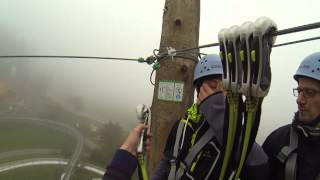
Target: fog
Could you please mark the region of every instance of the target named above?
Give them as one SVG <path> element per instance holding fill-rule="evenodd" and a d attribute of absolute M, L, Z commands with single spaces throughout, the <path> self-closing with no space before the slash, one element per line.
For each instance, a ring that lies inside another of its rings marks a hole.
<path fill-rule="evenodd" d="M 17 59 L 0 59 L 0 96 L 7 96 L 3 99 L 0 114 L 44 117 L 59 121 L 68 117 L 75 127 L 79 125 L 75 119 L 89 119 L 92 124 L 99 126 L 103 123 L 112 122 L 116 124 L 108 124 L 108 128 L 115 129 L 120 125 L 122 129 L 120 134 L 124 134 L 137 123 L 135 111 L 136 105 L 143 103 L 150 106 L 153 98 L 153 87 L 149 80 L 152 67 L 147 64 L 129 61 L 103 60 L 95 60 L 91 59 L 81 60 L 69 59 L 27 58 Z M 153 50 L 158 48 L 160 40 L 162 21 L 162 11 L 165 0 L 155 1 L 144 0 L 136 1 L 122 0 L 118 1 L 100 0 L 76 0 L 67 1 L 59 0 L 55 1 L 41 0 L 20 1 L 16 0 L 2 0 L 0 8 L 0 55 L 65 55 L 137 58 L 151 56 Z M 200 45 L 217 42 L 217 35 L 220 29 L 241 24 L 246 21 L 254 21 L 261 16 L 268 16 L 278 24 L 278 30 L 319 21 L 319 13 L 320 1 L 315 0 L 299 1 L 286 0 L 280 1 L 273 0 L 264 2 L 251 0 L 239 1 L 228 0 L 219 2 L 208 0 L 201 0 Z M 264 100 L 260 127 L 257 140 L 260 144 L 271 131 L 285 124 L 290 123 L 294 113 L 297 109 L 295 99 L 292 94 L 292 88 L 298 86 L 292 77 L 301 61 L 306 55 L 319 50 L 320 41 L 314 41 L 282 47 L 273 48 L 271 55 L 272 82 L 269 94 Z M 320 29 L 277 37 L 276 43 L 281 43 L 320 35 Z M 102 142 L 97 140 L 97 136 L 86 136 L 90 141 L 86 146 L 92 141 L 93 146 Z M 218 53 L 218 48 L 207 48 L 200 51 L 204 53 Z M 110 153 L 117 148 L 119 141 L 111 148 Z M 65 115 L 59 116 L 54 112 L 60 112 Z M 88 155 L 89 160 L 98 159 Z M 90 133 L 85 130 L 81 133 Z M 103 162 L 97 163 L 102 166 Z"/>
<path fill-rule="evenodd" d="M 25 2 L 9 0 L 11 1 L 2 1 L 0 16 L 0 55 L 71 55 L 125 57 L 131 58 L 146 57 L 152 54 L 152 50 L 158 47 L 160 41 L 162 9 L 164 1 L 151 2 L 146 0 L 137 2 L 125 1 L 67 1 L 40 1 L 34 0 Z M 130 122 L 130 127 L 134 126 L 135 118 L 134 109 L 136 104 L 143 103 L 151 105 L 153 87 L 149 81 L 151 67 L 144 64 L 125 61 L 50 59 L 14 59 L 17 63 L 22 61 L 31 66 L 30 71 L 41 76 L 45 75 L 49 76 L 48 89 L 47 93 L 51 96 L 63 100 L 67 96 L 79 96 L 85 105 L 87 113 L 99 119 L 109 121 Z M 261 16 L 271 17 L 278 25 L 279 29 L 287 28 L 315 22 L 319 20 L 316 7 L 320 4 L 317 0 L 299 1 L 270 1 L 266 2 L 250 1 L 239 2 L 232 1 L 217 2 L 202 0 L 201 7 L 200 44 L 204 44 L 216 42 L 218 31 L 223 28 L 241 24 L 246 21 L 254 21 Z M 272 63 L 273 80 L 269 96 L 264 101 L 261 129 L 259 137 L 262 141 L 268 132 L 282 124 L 289 122 L 296 107 L 291 91 L 296 85 L 292 77 L 301 59 L 310 53 L 319 50 L 319 40 L 296 45 L 274 48 L 271 55 Z M 277 43 L 319 35 L 319 30 L 310 31 L 277 37 Z M 217 53 L 217 48 L 208 48 L 200 51 L 206 53 Z M 8 59 L 1 59 L 1 61 L 13 61 Z"/>

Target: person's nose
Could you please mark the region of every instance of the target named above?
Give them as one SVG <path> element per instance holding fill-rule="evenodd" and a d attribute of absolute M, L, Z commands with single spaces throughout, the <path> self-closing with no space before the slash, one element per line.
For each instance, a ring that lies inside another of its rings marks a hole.
<path fill-rule="evenodd" d="M 306 98 L 304 97 L 303 92 L 301 94 L 300 92 L 296 100 L 296 101 L 298 105 L 303 106 L 306 102 Z"/>

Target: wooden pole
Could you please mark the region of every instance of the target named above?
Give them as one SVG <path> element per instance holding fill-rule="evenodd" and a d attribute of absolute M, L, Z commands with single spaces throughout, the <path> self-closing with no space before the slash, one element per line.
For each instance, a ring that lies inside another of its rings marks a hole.
<path fill-rule="evenodd" d="M 166 141 L 169 133 L 175 121 L 184 116 L 187 108 L 192 104 L 194 99 L 193 74 L 194 68 L 197 60 L 198 50 L 196 50 L 183 54 L 177 54 L 177 56 L 164 58 L 160 62 L 160 68 L 156 72 L 155 84 L 153 100 L 151 109 L 152 113 L 152 125 L 151 129 L 153 133 L 152 148 L 149 158 L 149 172 L 153 172 L 159 161 L 162 156 Z M 167 52 L 167 47 L 171 47 L 177 50 L 180 49 L 190 48 L 198 46 L 199 34 L 200 12 L 200 0 L 166 0 L 164 9 L 162 31 L 160 46 L 160 53 Z M 173 93 L 172 98 L 170 95 Z M 182 95 L 180 100 L 180 95 Z"/>

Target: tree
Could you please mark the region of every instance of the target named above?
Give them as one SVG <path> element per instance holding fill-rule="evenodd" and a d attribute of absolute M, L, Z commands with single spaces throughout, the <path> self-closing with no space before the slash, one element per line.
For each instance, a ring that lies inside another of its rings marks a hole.
<path fill-rule="evenodd" d="M 192 84 L 194 67 L 196 63 L 198 53 L 198 49 L 194 51 L 181 55 L 174 56 L 173 60 L 169 60 L 169 58 L 165 58 L 160 61 L 160 69 L 156 71 L 156 76 L 152 108 L 152 123 L 153 141 L 149 162 L 149 170 L 152 172 L 160 160 L 168 134 L 175 120 L 183 117 L 186 109 L 192 104 L 194 96 L 194 89 Z M 198 46 L 200 14 L 200 0 L 191 0 L 187 1 L 183 0 L 166 0 L 163 16 L 162 32 L 160 46 L 160 54 L 166 51 L 167 47 L 171 47 L 175 49 L 181 49 L 194 47 Z M 159 82 L 171 80 L 183 82 L 183 95 L 182 102 L 165 101 L 158 99 L 159 87 Z"/>

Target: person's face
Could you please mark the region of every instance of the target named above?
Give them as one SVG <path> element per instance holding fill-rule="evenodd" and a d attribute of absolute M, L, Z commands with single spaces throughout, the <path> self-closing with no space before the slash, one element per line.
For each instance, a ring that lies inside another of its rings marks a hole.
<path fill-rule="evenodd" d="M 296 101 L 298 106 L 298 112 L 300 121 L 305 122 L 310 122 L 316 118 L 320 115 L 320 84 L 318 81 L 308 78 L 301 77 L 300 79 L 299 77 L 298 90 L 300 92 L 298 96 Z"/>
<path fill-rule="evenodd" d="M 219 86 L 220 86 L 221 82 L 221 80 L 215 79 L 206 79 L 202 84 L 198 93 L 197 100 L 197 104 L 200 104 L 204 99 L 213 94 L 221 90 Z"/>

